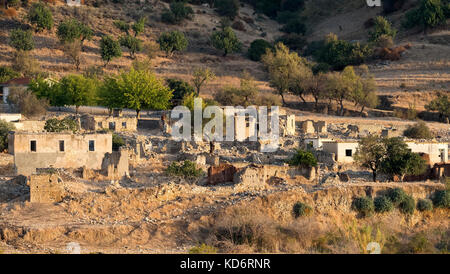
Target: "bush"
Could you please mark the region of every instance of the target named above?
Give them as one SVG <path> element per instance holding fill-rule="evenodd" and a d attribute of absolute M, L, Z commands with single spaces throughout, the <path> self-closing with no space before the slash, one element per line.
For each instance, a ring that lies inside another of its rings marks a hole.
<path fill-rule="evenodd" d="M 351 208 L 352 208 L 352 210 L 356 211 L 362 215 L 363 217 L 367 217 L 371 216 L 374 211 L 374 201 L 369 197 L 358 197 L 353 200 Z"/>
<path fill-rule="evenodd" d="M 378 42 L 380 37 L 383 35 L 386 36 L 393 38 L 391 39 L 395 38 L 396 33 L 396 29 L 392 27 L 391 23 L 381 16 L 377 16 L 374 21 L 374 27 L 372 31 L 369 31 L 369 41 L 372 42 Z"/>
<path fill-rule="evenodd" d="M 188 41 L 183 33 L 178 31 L 173 31 L 169 32 L 163 32 L 160 36 L 158 40 L 158 42 L 160 45 L 160 49 L 164 51 L 170 56 L 176 51 L 183 51 L 187 48 L 188 44 Z"/>
<path fill-rule="evenodd" d="M 14 54 L 12 67 L 15 71 L 20 72 L 23 76 L 28 77 L 33 77 L 37 75 L 41 72 L 40 67 L 40 66 L 37 60 L 27 52 L 21 51 L 19 51 Z"/>
<path fill-rule="evenodd" d="M 224 52 L 223 56 L 225 56 L 229 53 L 239 52 L 241 50 L 242 46 L 241 42 L 239 40 L 234 32 L 231 27 L 225 27 L 223 30 L 219 31 L 215 31 L 211 36 L 211 40 L 212 44 L 216 49 L 223 50 Z"/>
<path fill-rule="evenodd" d="M 248 58 L 254 61 L 259 61 L 261 60 L 261 56 L 265 54 L 267 49 L 271 49 L 273 48 L 272 44 L 262 39 L 257 39 L 252 42 L 248 50 Z"/>
<path fill-rule="evenodd" d="M 172 100 L 179 101 L 181 101 L 185 96 L 189 94 L 193 94 L 195 92 L 194 87 L 193 87 L 187 82 L 181 80 L 175 79 L 167 79 L 166 81 L 168 86 L 172 91 L 173 89 L 173 95 Z"/>
<path fill-rule="evenodd" d="M 307 45 L 307 41 L 305 37 L 303 35 L 294 33 L 290 33 L 282 36 L 277 39 L 276 43 L 280 42 L 287 46 L 290 49 L 294 51 L 301 51 Z"/>
<path fill-rule="evenodd" d="M 123 138 L 117 134 L 113 133 L 112 136 L 112 147 L 113 151 L 119 151 L 119 148 L 125 145 L 125 142 Z"/>
<path fill-rule="evenodd" d="M 312 208 L 308 205 L 304 203 L 300 202 L 296 202 L 293 207 L 293 211 L 295 218 L 306 216 L 309 216 L 312 212 Z"/>
<path fill-rule="evenodd" d="M 306 26 L 301 18 L 294 18 L 296 19 L 291 19 L 291 20 L 287 22 L 287 24 L 282 27 L 281 31 L 285 32 L 290 34 L 291 33 L 301 34 L 304 35 L 306 31 Z"/>
<path fill-rule="evenodd" d="M 174 2 L 170 4 L 170 10 L 166 10 L 162 13 L 161 18 L 162 21 L 166 23 L 173 24 L 177 24 L 181 23 L 184 19 L 191 19 L 194 12 L 192 8 L 188 6 L 183 2 Z"/>
<path fill-rule="evenodd" d="M 52 118 L 46 121 L 44 128 L 47 132 L 65 132 L 70 131 L 74 133 L 78 131 L 79 129 L 77 121 L 73 119 L 67 117 L 61 120 L 60 120 L 56 118 Z"/>
<path fill-rule="evenodd" d="M 49 8 L 44 4 L 40 2 L 36 2 L 38 3 L 33 3 L 26 17 L 30 24 L 34 25 L 36 31 L 39 32 L 45 30 L 43 29 L 51 30 L 53 26 L 53 19 L 52 14 Z"/>
<path fill-rule="evenodd" d="M 420 211 L 429 211 L 433 210 L 433 204 L 431 200 L 427 199 L 419 199 L 417 203 L 417 209 Z"/>
<path fill-rule="evenodd" d="M 415 209 L 415 202 L 413 197 L 409 195 L 406 195 L 400 203 L 399 205 L 399 209 L 402 213 L 407 214 L 413 214 Z"/>
<path fill-rule="evenodd" d="M 119 42 L 115 40 L 110 36 L 104 36 L 101 38 L 100 45 L 100 52 L 102 60 L 105 62 L 105 67 L 113 58 L 120 57 L 122 54 L 122 50 L 121 50 Z"/>
<path fill-rule="evenodd" d="M 446 3 L 439 0 L 421 0 L 419 7 L 410 11 L 406 13 L 405 18 L 403 25 L 406 28 L 411 28 L 415 26 L 421 26 L 425 32 L 428 28 L 432 28 L 446 23 Z"/>
<path fill-rule="evenodd" d="M 425 122 L 421 121 L 413 125 L 408 127 L 404 132 L 404 136 L 415 139 L 431 139 L 434 137 L 430 130 L 427 126 Z"/>
<path fill-rule="evenodd" d="M 121 46 L 128 48 L 130 55 L 131 58 L 134 59 L 136 58 L 136 53 L 141 51 L 142 49 L 142 42 L 137 38 L 133 36 L 129 35 L 126 35 L 119 38 L 119 42 Z"/>
<path fill-rule="evenodd" d="M 338 70 L 342 69 L 350 65 L 359 65 L 363 63 L 368 57 L 372 55 L 371 49 L 366 45 L 362 45 L 359 43 L 353 43 L 343 40 L 339 40 L 335 34 L 329 34 L 323 46 L 320 50 L 316 51 L 314 57 L 319 62 L 327 63 L 335 69 Z"/>
<path fill-rule="evenodd" d="M 198 169 L 196 163 L 187 160 L 182 163 L 172 162 L 166 170 L 166 174 L 169 175 L 183 177 L 187 179 L 191 179 L 200 177 L 204 175 L 204 173 L 202 169 Z"/>
<path fill-rule="evenodd" d="M 384 196 L 379 196 L 381 197 L 376 197 L 374 200 L 375 211 L 379 213 L 389 212 L 393 210 L 394 207 L 390 199 Z"/>
<path fill-rule="evenodd" d="M 213 247 L 215 246 L 210 246 L 203 243 L 204 244 L 200 244 L 202 245 L 192 247 L 189 251 L 189 254 L 216 254 L 217 252 L 217 248 Z"/>
<path fill-rule="evenodd" d="M 391 201 L 394 206 L 398 206 L 405 198 L 407 195 L 402 188 L 395 188 L 393 189 L 389 189 L 386 196 Z"/>
<path fill-rule="evenodd" d="M 433 199 L 433 203 L 436 208 L 450 208 L 450 190 L 442 190 L 436 192 Z"/>
<path fill-rule="evenodd" d="M 11 79 L 15 78 L 20 76 L 20 74 L 12 69 L 12 68 L 5 66 L 0 66 L 0 83 L 2 83 L 10 80 Z"/>
<path fill-rule="evenodd" d="M 379 36 L 377 40 L 376 45 L 377 46 L 384 49 L 385 48 L 391 48 L 395 45 L 394 44 L 392 37 L 384 34 L 383 34 Z"/>
<path fill-rule="evenodd" d="M 45 114 L 47 110 L 48 104 L 45 99 L 38 99 L 36 95 L 32 92 L 28 90 L 21 88 L 11 88 L 10 92 L 7 99 L 8 103 L 12 105 L 15 110 L 26 116 L 31 117 Z"/>
<path fill-rule="evenodd" d="M 240 5 L 238 0 L 216 0 L 215 3 L 216 11 L 220 14 L 218 15 L 229 17 L 227 18 L 234 19 L 238 14 Z"/>
<path fill-rule="evenodd" d="M 295 154 L 291 159 L 287 161 L 288 164 L 292 166 L 298 166 L 310 168 L 311 167 L 316 167 L 317 165 L 317 160 L 311 152 L 306 151 L 299 149 L 297 149 Z"/>
<path fill-rule="evenodd" d="M 8 150 L 8 134 L 9 132 L 14 130 L 15 128 L 15 126 L 11 123 L 7 122 L 4 120 L 0 120 L 0 152 L 4 152 L 7 148 Z"/>
<path fill-rule="evenodd" d="M 26 31 L 19 29 L 15 29 L 10 32 L 10 42 L 9 44 L 17 50 L 25 51 L 29 51 L 33 49 L 34 48 L 34 44 L 31 31 Z"/>

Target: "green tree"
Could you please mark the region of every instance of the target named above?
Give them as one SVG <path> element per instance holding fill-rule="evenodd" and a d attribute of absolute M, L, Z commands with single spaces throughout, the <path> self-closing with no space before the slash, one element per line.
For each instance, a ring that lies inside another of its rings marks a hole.
<path fill-rule="evenodd" d="M 106 76 L 103 81 L 99 88 L 97 101 L 99 105 L 109 108 L 110 116 L 112 113 L 113 109 L 121 109 L 126 107 L 124 93 L 119 89 L 118 84 L 117 78 L 112 76 Z"/>
<path fill-rule="evenodd" d="M 166 81 L 168 86 L 173 92 L 172 102 L 173 101 L 178 101 L 174 103 L 182 102 L 181 101 L 186 95 L 195 93 L 194 88 L 194 87 L 189 84 L 189 83 L 182 80 L 176 79 L 167 79 Z"/>
<path fill-rule="evenodd" d="M 317 160 L 311 152 L 305 151 L 297 148 L 296 152 L 292 158 L 287 161 L 288 164 L 292 166 L 299 166 L 308 168 L 317 166 Z"/>
<path fill-rule="evenodd" d="M 119 42 L 121 46 L 128 48 L 130 55 L 131 58 L 134 59 L 136 58 L 136 53 L 142 50 L 142 42 L 138 39 L 135 37 L 130 35 L 126 35 L 119 38 Z"/>
<path fill-rule="evenodd" d="M 229 17 L 227 18 L 233 19 L 238 15 L 240 6 L 239 0 L 216 0 L 215 2 L 215 6 L 216 10 L 219 14 L 219 15 Z"/>
<path fill-rule="evenodd" d="M 14 47 L 17 51 L 30 51 L 34 48 L 34 44 L 32 34 L 32 32 L 19 29 L 15 29 L 10 32 L 10 46 Z"/>
<path fill-rule="evenodd" d="M 359 77 L 357 83 L 352 90 L 350 95 L 351 99 L 355 104 L 355 106 L 361 107 L 360 114 L 362 117 L 363 112 L 366 107 L 371 108 L 375 108 L 379 103 L 379 99 L 376 93 L 376 83 L 372 74 L 368 73 L 368 69 L 367 66 L 362 66 L 362 71 L 358 75 Z"/>
<path fill-rule="evenodd" d="M 315 57 L 319 63 L 320 62 L 327 63 L 335 69 L 338 70 L 342 69 L 349 65 L 358 65 L 364 62 L 368 56 L 370 56 L 372 52 L 367 45 L 364 46 L 358 43 L 353 43 L 343 40 L 339 40 L 335 34 L 329 34 L 326 38 L 324 44 L 320 49 L 316 51 Z"/>
<path fill-rule="evenodd" d="M 373 181 L 376 182 L 377 174 L 381 169 L 382 162 L 386 156 L 386 148 L 384 143 L 380 137 L 371 135 L 360 140 L 358 147 L 354 156 L 354 160 L 358 163 L 363 167 L 371 169 L 373 177 Z"/>
<path fill-rule="evenodd" d="M 298 80 L 297 84 L 301 85 L 300 88 L 306 90 L 306 84 L 310 77 L 313 77 L 312 71 L 306 67 L 307 61 L 295 52 L 290 52 L 288 48 L 282 43 L 278 43 L 275 47 L 275 51 L 267 50 L 266 54 L 262 56 L 261 60 L 267 69 L 269 73 L 270 85 L 277 90 L 278 94 L 281 95 L 284 106 L 285 104 L 284 94 L 290 90 L 297 80 Z M 313 88 L 311 82 L 311 91 Z"/>
<path fill-rule="evenodd" d="M 384 35 L 387 36 L 391 37 L 392 39 L 395 38 L 397 31 L 396 29 L 392 27 L 391 23 L 385 18 L 381 16 L 377 16 L 374 21 L 374 25 L 373 30 L 369 31 L 369 41 L 372 42 L 378 42 L 379 38 Z"/>
<path fill-rule="evenodd" d="M 439 93 L 441 94 L 438 94 L 437 98 L 434 99 L 425 106 L 425 109 L 429 111 L 436 111 L 438 112 L 441 119 L 447 119 L 447 123 L 448 123 L 448 119 L 450 119 L 450 100 L 449 95 L 444 93 Z"/>
<path fill-rule="evenodd" d="M 212 71 L 208 68 L 196 68 L 194 71 L 192 81 L 196 89 L 196 95 L 199 96 L 200 94 L 201 87 L 206 83 L 214 79 L 215 77 L 215 75 L 213 71 Z"/>
<path fill-rule="evenodd" d="M 160 36 L 158 40 L 158 42 L 160 45 L 161 50 L 165 51 L 168 56 L 172 56 L 175 51 L 183 51 L 187 48 L 188 44 L 188 41 L 182 32 L 176 31 L 172 31 L 170 32 L 163 32 Z"/>
<path fill-rule="evenodd" d="M 63 106 L 67 104 L 67 98 L 63 90 L 59 88 L 59 83 L 51 80 L 47 80 L 41 77 L 36 78 L 31 80 L 30 85 L 29 83 L 28 89 L 36 95 L 40 99 L 44 99 L 48 100 L 49 104 L 52 106 Z"/>
<path fill-rule="evenodd" d="M 108 36 L 103 36 L 100 42 L 100 47 L 101 57 L 104 62 L 105 62 L 104 66 L 106 67 L 109 62 L 114 58 L 122 56 L 122 53 L 119 42 L 113 39 L 112 37 Z"/>
<path fill-rule="evenodd" d="M 93 35 L 93 30 L 86 25 L 87 24 L 82 23 L 76 19 L 68 19 L 59 24 L 57 31 L 57 35 L 59 39 L 62 44 L 75 42 L 75 40 L 80 40 L 82 45 L 85 40 L 91 40 Z"/>
<path fill-rule="evenodd" d="M 399 176 L 402 182 L 406 175 L 419 175 L 423 173 L 426 168 L 426 164 L 424 160 L 416 153 L 412 153 L 405 142 L 400 138 L 397 137 L 395 138 L 384 139 L 384 144 L 386 148 L 386 156 L 382 162 L 381 167 L 383 172 L 391 176 L 392 179 L 395 175 Z"/>
<path fill-rule="evenodd" d="M 8 136 L 9 132 L 14 130 L 15 128 L 15 126 L 11 123 L 7 122 L 4 120 L 0 120 L 0 152 L 4 152 L 7 148 L 8 150 Z"/>
<path fill-rule="evenodd" d="M 121 94 L 125 107 L 135 110 L 138 118 L 140 118 L 140 111 L 143 109 L 162 110 L 167 109 L 170 105 L 170 100 L 172 97 L 172 91 L 164 85 L 162 80 L 157 78 L 152 72 L 145 70 L 136 70 L 132 68 L 129 72 L 123 72 L 115 79 L 116 83 L 112 86 L 117 89 L 117 92 Z"/>
<path fill-rule="evenodd" d="M 186 6 L 186 4 L 183 0 L 178 2 L 172 2 L 170 5 L 170 10 L 165 11 L 162 15 L 162 20 L 167 23 L 175 24 L 179 24 L 180 23 L 185 19 L 192 19 L 192 17 L 194 13 L 193 9 L 189 6 Z"/>
<path fill-rule="evenodd" d="M 29 10 L 27 15 L 26 18 L 30 24 L 34 26 L 36 32 L 40 32 L 44 30 L 44 29 L 51 30 L 53 26 L 53 18 L 52 14 L 50 10 L 46 5 L 41 2 L 35 2 L 37 3 L 33 3 Z"/>
<path fill-rule="evenodd" d="M 78 114 L 79 107 L 85 105 L 90 105 L 95 102 L 96 90 L 96 85 L 93 79 L 87 78 L 82 75 L 69 75 L 62 78 L 58 85 L 59 90 L 60 88 L 60 93 L 64 93 L 66 98 L 65 103 L 68 105 L 74 105 L 76 108 L 76 113 Z"/>
<path fill-rule="evenodd" d="M 227 56 L 230 53 L 238 52 L 241 50 L 242 46 L 241 42 L 239 40 L 234 32 L 231 27 L 226 27 L 220 31 L 216 31 L 211 35 L 211 39 L 212 45 L 216 48 L 220 50 L 223 50 L 224 52 L 223 56 Z"/>
<path fill-rule="evenodd" d="M 248 56 L 251 60 L 256 61 L 260 61 L 263 54 L 264 55 L 265 54 L 267 49 L 273 49 L 273 48 L 272 44 L 262 39 L 257 39 L 252 42 L 249 49 L 248 50 Z"/>
<path fill-rule="evenodd" d="M 138 20 L 139 21 L 134 22 L 132 26 L 131 27 L 135 34 L 134 36 L 137 37 L 140 33 L 144 32 L 145 28 L 146 19 L 143 17 Z"/>
<path fill-rule="evenodd" d="M 406 13 L 406 19 L 403 25 L 408 28 L 415 26 L 421 26 L 425 34 L 429 28 L 432 28 L 446 23 L 445 7 L 440 0 L 421 0 L 419 7 L 410 11 Z"/>
<path fill-rule="evenodd" d="M 258 88 L 253 78 L 249 73 L 245 71 L 240 81 L 240 87 L 226 87 L 222 90 L 215 94 L 215 100 L 221 104 L 225 106 L 242 106 L 246 107 L 250 105 L 255 105 L 257 97 L 258 92 Z"/>

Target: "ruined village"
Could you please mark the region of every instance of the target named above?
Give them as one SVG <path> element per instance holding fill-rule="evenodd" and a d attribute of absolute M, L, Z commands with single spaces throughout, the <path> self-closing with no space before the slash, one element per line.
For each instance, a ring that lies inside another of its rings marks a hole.
<path fill-rule="evenodd" d="M 144 48 L 134 52 L 125 43 L 121 46 L 129 50 L 130 57 L 113 56 L 100 60 L 93 56 L 101 27 L 89 22 L 94 31 L 94 40 L 82 38 L 80 51 L 86 56 L 55 68 L 67 53 L 63 48 L 51 53 L 42 40 L 35 50 L 44 55 L 40 69 L 51 73 L 8 72 L 9 58 L 5 52 L 15 46 L 6 43 L 8 32 L 23 22 L 11 16 L 0 17 L 0 65 L 6 68 L 0 71 L 0 114 L 1 127 L 0 180 L 0 253 L 70 253 L 70 244 L 76 243 L 84 254 L 93 253 L 368 253 L 367 243 L 378 242 L 386 253 L 447 253 L 450 247 L 449 210 L 450 147 L 449 98 L 450 93 L 448 23 L 426 36 L 414 32 L 400 36 L 398 44 L 406 45 L 394 59 L 371 59 L 368 63 L 332 69 L 328 73 L 314 72 L 300 61 L 293 70 L 297 73 L 285 91 L 277 85 L 281 80 L 274 75 L 269 58 L 282 58 L 282 53 L 302 59 L 294 51 L 304 53 L 292 45 L 277 44 L 261 56 L 263 64 L 248 60 L 233 48 L 222 57 L 212 57 L 210 42 L 189 45 L 186 53 L 165 51 L 159 38 L 160 50 Z M 191 111 L 193 97 L 204 97 L 203 111 L 209 106 L 230 105 L 279 107 L 277 144 L 273 150 L 266 149 L 273 144 L 259 138 L 260 121 L 249 116 L 231 115 L 235 132 L 234 141 L 194 140 L 179 140 L 172 135 L 177 120 L 172 117 L 172 107 L 184 105 Z M 246 49 L 254 37 L 272 41 L 284 32 L 272 15 L 259 15 L 251 2 L 241 1 L 233 26 Z M 136 1 L 133 6 L 156 16 L 128 25 L 123 22 L 139 16 L 122 15 L 121 24 L 114 20 L 115 34 L 125 30 L 124 37 L 139 37 L 153 46 L 154 29 L 165 29 L 167 22 L 159 16 L 173 7 L 164 1 Z M 120 1 L 68 1 L 44 1 L 62 26 L 64 13 L 84 18 L 81 11 L 94 14 L 103 7 L 122 9 Z M 180 21 L 202 29 L 210 19 L 215 31 L 219 28 L 218 4 L 213 1 L 188 1 L 195 12 Z M 356 3 L 352 8 L 330 15 L 332 19 L 316 18 L 310 22 L 332 25 L 348 40 L 365 35 L 348 28 L 342 19 L 357 11 L 371 13 L 363 18 L 371 18 L 382 12 Z M 428 76 L 410 81 L 404 72 L 425 62 L 419 54 L 424 49 L 436 55 Z M 157 91 L 125 104 L 133 82 L 150 86 Z M 341 90 L 363 89 L 373 84 L 363 101 L 338 95 L 341 81 L 351 83 Z M 397 19 L 420 1 L 401 1 L 390 19 Z M 90 99 L 63 99 L 64 94 L 92 92 Z M 62 38 L 58 27 L 57 36 L 47 29 L 39 39 Z M 71 91 L 80 87 L 74 81 L 87 82 L 88 91 Z M 11 5 L 4 12 L 12 8 L 26 14 L 28 7 Z M 53 55 L 60 59 L 47 64 L 44 59 Z M 310 36 L 326 35 L 317 27 Z M 375 105 L 366 102 L 371 95 L 377 97 Z M 103 63 L 99 74 L 92 62 Z M 35 97 L 27 110 L 25 98 Z M 84 76 L 78 76 L 81 67 L 86 66 Z M 112 21 L 103 14 L 101 23 Z M 199 35 L 190 33 L 189 43 Z M 154 97 L 159 91 L 171 94 Z M 320 96 L 314 92 L 324 85 Z M 17 50 L 16 56 L 30 50 Z M 433 107 L 446 100 L 444 107 Z M 434 43 L 431 38 L 445 40 Z"/>

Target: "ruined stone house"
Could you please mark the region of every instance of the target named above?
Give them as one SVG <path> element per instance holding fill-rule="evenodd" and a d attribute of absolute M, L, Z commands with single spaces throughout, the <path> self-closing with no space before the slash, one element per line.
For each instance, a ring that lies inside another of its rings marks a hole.
<path fill-rule="evenodd" d="M 334 154 L 336 159 L 335 160 L 340 163 L 351 163 L 354 161 L 353 156 L 354 155 L 359 144 L 358 145 L 358 140 L 349 140 L 347 141 L 329 141 L 323 142 L 323 151 Z"/>
<path fill-rule="evenodd" d="M 31 80 L 30 78 L 25 77 L 23 78 L 15 78 L 10 80 L 6 82 L 0 83 L 0 103 L 7 104 L 7 98 L 10 92 L 12 87 L 20 87 L 27 88 Z"/>
<path fill-rule="evenodd" d="M 80 125 L 83 130 L 90 131 L 95 131 L 107 129 L 117 132 L 121 132 L 128 131 L 132 132 L 137 130 L 137 119 L 134 117 L 105 116 L 104 116 L 82 115 L 80 118 Z"/>
<path fill-rule="evenodd" d="M 37 168 L 80 168 L 85 166 L 91 169 L 96 169 L 100 170 L 104 161 L 105 154 L 112 153 L 112 134 L 81 134 L 59 133 L 48 133 L 10 132 L 9 137 L 8 152 L 14 156 L 14 164 L 16 173 L 27 176 L 35 173 Z"/>

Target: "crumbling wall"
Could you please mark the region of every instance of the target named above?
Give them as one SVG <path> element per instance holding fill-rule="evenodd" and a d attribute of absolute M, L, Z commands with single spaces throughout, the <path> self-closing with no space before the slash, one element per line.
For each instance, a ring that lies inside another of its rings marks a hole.
<path fill-rule="evenodd" d="M 30 188 L 30 203 L 55 203 L 60 202 L 64 198 L 66 193 L 63 184 L 62 179 L 55 174 L 42 174 L 38 175 L 34 175 L 30 176 L 28 183 Z"/>
<path fill-rule="evenodd" d="M 129 153 L 127 149 L 121 148 L 119 152 L 115 151 L 114 152 L 105 154 L 102 165 L 102 171 L 108 178 L 113 179 L 120 179 L 124 176 L 129 176 Z"/>
<path fill-rule="evenodd" d="M 95 116 L 86 114 L 80 117 L 80 124 L 82 129 L 89 131 L 94 131 L 106 129 L 116 131 L 116 132 L 135 131 L 137 130 L 137 119 L 134 117 L 128 117 L 106 116 Z"/>

